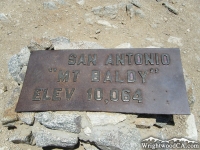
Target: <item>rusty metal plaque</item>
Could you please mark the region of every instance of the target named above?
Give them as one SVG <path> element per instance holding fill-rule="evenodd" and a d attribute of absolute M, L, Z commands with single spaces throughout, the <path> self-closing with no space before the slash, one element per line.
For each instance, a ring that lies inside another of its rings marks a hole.
<path fill-rule="evenodd" d="M 62 110 L 85 111 L 99 111 L 112 112 L 135 113 L 160 114 L 190 114 L 182 68 L 180 56 L 180 50 L 175 48 L 138 48 L 134 49 L 106 49 L 84 50 L 68 50 L 46 51 L 35 51 L 31 53 L 25 78 L 19 99 L 16 109 L 17 112 L 28 111 L 53 111 Z"/>

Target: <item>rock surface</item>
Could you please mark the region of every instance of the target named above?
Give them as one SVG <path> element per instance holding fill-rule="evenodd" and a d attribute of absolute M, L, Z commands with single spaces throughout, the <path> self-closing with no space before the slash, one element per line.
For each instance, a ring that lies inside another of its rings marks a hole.
<path fill-rule="evenodd" d="M 56 2 L 50 1 L 48 2 L 44 2 L 43 5 L 44 9 L 56 9 L 57 7 L 55 3 Z"/>
<path fill-rule="evenodd" d="M 92 145 L 84 143 L 82 143 L 83 146 L 85 150 L 99 150 L 99 149 Z"/>
<path fill-rule="evenodd" d="M 176 15 L 178 15 L 178 10 L 176 9 L 167 2 L 165 2 L 161 5 L 165 6 L 168 10 Z"/>
<path fill-rule="evenodd" d="M 7 87 L 4 83 L 0 83 L 0 94 L 1 94 L 7 91 Z"/>
<path fill-rule="evenodd" d="M 194 115 L 192 114 L 190 115 L 189 115 L 186 121 L 187 125 L 187 127 L 186 131 L 188 135 L 187 138 L 197 141 L 198 139 L 198 135 L 196 126 L 195 121 Z"/>
<path fill-rule="evenodd" d="M 19 97 L 20 91 L 21 90 L 20 87 L 16 87 L 12 92 L 5 106 L 5 108 L 2 119 L 1 120 L 2 124 L 4 125 L 14 122 L 18 120 L 17 113 L 15 112 L 15 108 Z"/>
<path fill-rule="evenodd" d="M 46 38 L 33 38 L 27 47 L 28 47 L 30 51 L 43 50 L 52 50 L 53 48 L 52 44 L 50 39 Z"/>
<path fill-rule="evenodd" d="M 77 4 L 82 5 L 84 5 L 85 1 L 86 0 L 76 0 Z"/>
<path fill-rule="evenodd" d="M 70 40 L 64 37 L 58 37 L 54 39 L 51 39 L 51 42 L 55 50 L 62 49 L 66 49 L 68 46 L 70 42 Z"/>
<path fill-rule="evenodd" d="M 168 39 L 168 42 L 171 43 L 175 44 L 181 47 L 182 45 L 183 47 L 182 41 L 181 43 L 181 38 L 176 37 L 172 36 L 171 35 Z"/>
<path fill-rule="evenodd" d="M 135 6 L 139 8 L 141 8 L 141 5 L 139 0 L 130 0 L 130 4 L 131 3 Z"/>
<path fill-rule="evenodd" d="M 140 134 L 136 128 L 137 127 L 131 126 L 125 126 L 115 125 L 115 127 L 114 127 L 110 125 L 105 125 L 107 126 L 99 126 L 93 127 L 93 131 L 92 134 L 88 137 L 81 139 L 87 141 L 94 142 L 97 147 L 104 150 L 127 150 L 140 149 L 140 142 L 139 144 L 140 138 Z M 80 135 L 80 139 L 82 138 Z"/>
<path fill-rule="evenodd" d="M 87 116 L 88 116 L 90 120 L 92 125 L 95 126 L 101 126 L 109 124 L 114 124 L 114 125 L 125 120 L 126 119 L 126 115 L 122 114 L 115 113 L 111 113 L 97 112 L 87 112 Z"/>
<path fill-rule="evenodd" d="M 51 129 L 58 130 L 63 130 L 74 133 L 80 133 L 81 129 L 81 116 L 75 113 L 69 112 L 65 111 L 67 112 L 44 112 L 36 113 L 35 115 L 35 119 L 40 123 L 46 127 Z"/>
<path fill-rule="evenodd" d="M 27 66 L 30 55 L 30 51 L 29 51 L 28 47 L 23 47 L 25 48 L 22 48 L 20 52 L 12 57 L 9 62 L 8 65 L 8 69 L 10 74 L 16 82 L 21 84 L 22 82 L 23 84 L 23 79 L 26 68 L 25 67 L 22 71 L 22 68 L 25 66 Z"/>
<path fill-rule="evenodd" d="M 80 41 L 78 42 L 74 42 L 67 44 L 65 44 L 65 48 L 63 49 L 103 49 L 103 47 L 95 42 L 84 41 Z M 59 49 L 63 47 L 54 47 L 55 50 L 58 50 Z"/>
<path fill-rule="evenodd" d="M 46 128 L 38 123 L 35 123 L 33 127 L 32 128 L 32 132 L 35 139 L 36 145 L 42 147 L 51 146 L 55 146 L 69 148 L 73 148 L 78 142 L 78 135 L 73 133 L 69 133 L 64 131 L 52 130 Z"/>
<path fill-rule="evenodd" d="M 25 123 L 29 125 L 32 125 L 34 121 L 34 117 L 35 113 L 33 112 L 21 112 L 23 113 L 18 113 L 18 116 L 19 120 L 20 120 Z"/>
<path fill-rule="evenodd" d="M 11 142 L 19 144 L 20 143 L 30 144 L 31 142 L 32 135 L 31 132 L 31 128 L 29 126 L 25 125 L 19 125 L 21 126 L 17 126 L 19 127 L 13 131 L 15 132 L 9 137 L 9 141 L 11 141 Z"/>
<path fill-rule="evenodd" d="M 133 46 L 129 43 L 123 43 L 119 45 L 114 48 L 133 48 Z"/>
<path fill-rule="evenodd" d="M 4 22 L 8 20 L 8 19 L 4 13 L 0 13 L 0 21 L 3 21 Z"/>

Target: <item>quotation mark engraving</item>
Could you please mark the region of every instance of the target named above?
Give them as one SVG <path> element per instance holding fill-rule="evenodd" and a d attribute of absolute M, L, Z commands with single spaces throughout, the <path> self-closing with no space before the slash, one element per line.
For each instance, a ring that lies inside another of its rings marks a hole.
<path fill-rule="evenodd" d="M 159 71 L 159 69 L 157 68 L 153 69 L 152 67 L 150 70 L 150 73 L 158 73 Z"/>
<path fill-rule="evenodd" d="M 48 71 L 51 72 L 56 72 L 57 70 L 57 68 L 48 68 Z"/>

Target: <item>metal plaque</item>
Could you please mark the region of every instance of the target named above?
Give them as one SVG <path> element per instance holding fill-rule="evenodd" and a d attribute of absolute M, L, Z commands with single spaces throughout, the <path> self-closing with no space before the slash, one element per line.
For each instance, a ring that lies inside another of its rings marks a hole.
<path fill-rule="evenodd" d="M 182 68 L 180 56 L 180 50 L 176 48 L 136 48 L 132 49 L 106 49 L 84 50 L 67 50 L 45 51 L 35 51 L 31 53 L 25 78 L 19 99 L 16 109 L 17 112 L 28 111 L 53 111 L 62 110 L 85 111 L 99 111 L 112 112 L 135 113 L 160 114 L 190 114 Z"/>

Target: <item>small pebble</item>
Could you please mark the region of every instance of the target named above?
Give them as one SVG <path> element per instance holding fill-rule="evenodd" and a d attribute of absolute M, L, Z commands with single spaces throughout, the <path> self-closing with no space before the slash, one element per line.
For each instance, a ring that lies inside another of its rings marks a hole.
<path fill-rule="evenodd" d="M 98 34 L 101 32 L 100 28 L 99 30 L 98 28 L 95 33 Z"/>

